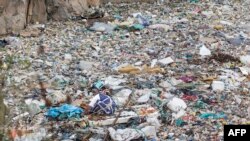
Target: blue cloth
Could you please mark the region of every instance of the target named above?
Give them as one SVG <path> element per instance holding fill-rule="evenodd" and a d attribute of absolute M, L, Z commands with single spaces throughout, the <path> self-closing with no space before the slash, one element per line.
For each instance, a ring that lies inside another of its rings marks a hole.
<path fill-rule="evenodd" d="M 114 114 L 116 105 L 112 98 L 107 95 L 103 94 L 99 94 L 100 98 L 100 100 L 99 100 L 95 103 L 94 107 L 91 107 L 91 113 L 101 114 L 105 114 L 109 115 Z"/>
<path fill-rule="evenodd" d="M 82 113 L 84 112 L 84 110 L 78 107 L 73 106 L 68 104 L 63 104 L 62 106 L 58 107 L 54 107 L 49 109 L 45 115 L 48 117 L 63 119 L 64 118 L 80 118 Z"/>

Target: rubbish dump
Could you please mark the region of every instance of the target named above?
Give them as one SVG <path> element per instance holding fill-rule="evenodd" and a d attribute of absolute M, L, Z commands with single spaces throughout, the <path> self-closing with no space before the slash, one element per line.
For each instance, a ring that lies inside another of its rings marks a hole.
<path fill-rule="evenodd" d="M 250 124 L 250 46 L 249 5 L 248 1 L 219 1 L 215 0 L 207 1 L 196 0 L 180 1 L 163 1 L 150 3 L 137 2 L 115 4 L 111 2 L 100 7 L 103 17 L 90 18 L 60 22 L 49 22 L 40 30 L 36 32 L 29 28 L 25 29 L 20 36 L 14 34 L 0 37 L 0 75 L 5 77 L 3 87 L 0 91 L 4 107 L 10 112 L 6 112 L 3 133 L 0 128 L 0 140 L 30 141 L 55 140 L 71 141 L 76 140 L 120 141 L 143 140 L 159 141 L 164 140 L 223 140 L 223 125 L 228 124 Z"/>

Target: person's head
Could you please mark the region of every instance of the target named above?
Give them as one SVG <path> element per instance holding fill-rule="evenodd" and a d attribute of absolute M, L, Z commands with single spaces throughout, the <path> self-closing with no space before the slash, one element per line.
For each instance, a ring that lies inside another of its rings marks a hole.
<path fill-rule="evenodd" d="M 99 90 L 96 88 L 92 88 L 92 92 L 94 95 L 99 94 Z"/>

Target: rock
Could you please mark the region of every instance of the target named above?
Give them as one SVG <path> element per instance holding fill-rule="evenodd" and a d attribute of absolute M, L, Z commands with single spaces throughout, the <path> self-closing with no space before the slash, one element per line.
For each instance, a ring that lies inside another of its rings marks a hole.
<path fill-rule="evenodd" d="M 88 6 L 97 7 L 99 7 L 101 5 L 101 1 L 99 0 L 87 0 L 87 2 Z"/>
<path fill-rule="evenodd" d="M 88 7 L 87 0 L 72 0 L 68 1 L 56 0 L 46 0 L 47 10 L 48 14 L 50 15 L 53 20 L 64 20 L 68 19 L 72 17 L 75 17 L 80 16 L 85 13 Z"/>
<path fill-rule="evenodd" d="M 27 22 L 30 23 L 45 23 L 47 22 L 47 18 L 46 5 L 45 0 L 31 0 L 28 8 Z"/>
<path fill-rule="evenodd" d="M 13 1 L 5 0 L 0 0 L 1 9 L 2 13 L 0 13 L 0 24 L 1 26 L 0 31 L 0 35 L 3 34 L 5 34 L 13 32 L 15 33 L 23 29 L 25 29 L 24 28 L 26 24 L 26 12 L 28 8 L 28 0 L 17 0 Z"/>
<path fill-rule="evenodd" d="M 21 30 L 25 28 L 25 26 L 29 23 L 46 23 L 48 18 L 50 19 L 57 20 L 65 20 L 74 17 L 80 16 L 85 13 L 88 8 L 88 1 L 89 1 L 89 5 L 94 5 L 96 6 L 100 4 L 99 0 L 91 1 L 89 0 L 72 0 L 68 1 L 56 0 L 30 0 L 30 4 L 28 0 L 18 0 L 12 1 L 4 0 L 0 0 L 0 23 L 1 27 L 0 31 L 0 35 L 10 33 L 17 33 Z M 24 36 L 31 36 L 27 34 L 29 33 L 23 33 Z"/>
<path fill-rule="evenodd" d="M 29 28 L 25 28 L 27 29 L 21 31 L 20 34 L 20 36 L 25 37 L 36 37 L 40 35 L 41 33 L 41 31 L 37 28 L 27 27 Z"/>

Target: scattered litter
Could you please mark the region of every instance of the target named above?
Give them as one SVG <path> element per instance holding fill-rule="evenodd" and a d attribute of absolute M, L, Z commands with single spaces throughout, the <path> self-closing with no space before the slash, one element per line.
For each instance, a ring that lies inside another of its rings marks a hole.
<path fill-rule="evenodd" d="M 90 30 L 98 31 L 101 32 L 105 32 L 110 33 L 116 28 L 114 26 L 109 24 L 97 22 L 96 21 L 92 27 L 90 27 Z"/>
<path fill-rule="evenodd" d="M 175 61 L 170 57 L 166 58 L 165 58 L 158 61 L 160 63 L 164 65 L 167 65 L 173 63 Z"/>
<path fill-rule="evenodd" d="M 187 107 L 186 103 L 181 99 L 174 97 L 176 98 L 171 99 L 168 103 L 167 105 L 169 109 L 175 112 L 179 112 L 178 111 L 186 109 Z"/>
<path fill-rule="evenodd" d="M 169 25 L 163 24 L 153 24 L 155 25 L 150 25 L 149 28 L 151 29 L 164 30 L 166 32 L 171 29 Z"/>
<path fill-rule="evenodd" d="M 114 128 L 110 127 L 109 129 L 108 127 L 109 133 L 111 137 L 114 141 L 129 141 L 133 139 L 137 139 L 142 136 L 142 133 L 138 132 L 138 130 L 134 129 L 128 129 L 130 128 L 123 129 L 119 129 L 115 130 Z"/>
<path fill-rule="evenodd" d="M 130 94 L 132 93 L 132 90 L 128 89 L 124 89 L 118 92 L 119 93 L 114 94 L 113 98 L 116 104 L 120 106 L 124 105 L 128 99 Z"/>
<path fill-rule="evenodd" d="M 250 68 L 246 67 L 239 67 L 239 68 L 241 71 L 243 75 L 249 75 L 250 71 Z"/>
<path fill-rule="evenodd" d="M 200 115 L 200 118 L 205 119 L 211 118 L 214 119 L 225 119 L 227 116 L 223 113 L 217 113 L 219 114 L 211 113 L 204 113 Z"/>
<path fill-rule="evenodd" d="M 0 41 L 0 83 L 5 86 L 0 85 L 0 126 L 11 132 L 0 135 L 4 135 L 4 140 L 32 141 L 53 140 L 71 141 L 76 140 L 113 140 L 117 141 L 146 140 L 156 141 L 161 140 L 223 140 L 223 124 L 249 124 L 250 85 L 250 27 L 248 22 L 250 18 L 249 2 L 243 1 L 217 1 L 203 1 L 197 0 L 181 1 L 171 1 L 161 0 L 154 3 L 135 2 L 127 3 L 107 3 L 98 8 L 90 8 L 77 17 L 71 17 L 79 20 L 53 21 L 43 24 L 30 25 L 24 30 L 19 33 L 14 32 L 10 35 L 2 35 Z M 55 12 L 74 11 L 79 8 L 68 9 L 59 5 L 58 10 L 47 8 Z M 52 14 L 56 17 L 60 15 Z"/>
<path fill-rule="evenodd" d="M 28 107 L 29 113 L 33 116 L 38 113 L 42 111 L 43 108 L 45 108 L 45 103 L 43 102 L 41 102 L 37 100 L 28 99 L 24 101 L 26 102 L 24 103 L 26 103 Z"/>
<path fill-rule="evenodd" d="M 244 64 L 248 66 L 250 66 L 250 55 L 245 55 L 247 56 L 242 56 L 240 57 L 240 61 Z"/>
<path fill-rule="evenodd" d="M 216 25 L 215 24 L 214 29 L 219 30 L 225 29 L 224 28 L 224 26 L 222 25 Z"/>
<path fill-rule="evenodd" d="M 211 55 L 211 51 L 204 45 L 200 48 L 200 50 L 199 54 L 202 56 L 207 56 Z"/>
<path fill-rule="evenodd" d="M 220 81 L 213 81 L 212 85 L 212 89 L 215 91 L 224 91 L 225 87 L 225 86 L 224 82 Z"/>

